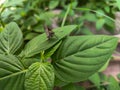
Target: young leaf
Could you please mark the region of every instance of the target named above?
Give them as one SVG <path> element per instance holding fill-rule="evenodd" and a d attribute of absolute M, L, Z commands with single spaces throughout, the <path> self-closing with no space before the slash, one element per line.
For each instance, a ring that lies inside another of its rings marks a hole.
<path fill-rule="evenodd" d="M 47 38 L 45 33 L 38 36 L 34 38 L 29 42 L 28 43 L 25 47 L 22 53 L 21 52 L 21 56 L 30 57 L 41 52 L 42 51 L 49 49 L 51 47 L 61 40 L 63 38 L 72 32 L 76 27 L 76 25 L 69 25 L 71 26 L 67 26 L 60 28 L 54 29 L 53 31 L 55 34 L 56 35 L 49 40 L 47 39 L 49 38 Z"/>
<path fill-rule="evenodd" d="M 41 63 L 37 62 L 33 64 L 29 67 L 27 74 L 26 72 L 25 86 L 25 90 L 52 90 L 54 86 L 54 70 L 51 64 L 49 63 Z"/>
<path fill-rule="evenodd" d="M 53 56 L 53 64 L 55 71 L 56 76 L 61 80 L 63 81 L 70 82 L 75 82 L 82 81 L 86 79 L 93 74 L 99 70 L 107 61 L 109 59 L 117 44 L 118 39 L 114 37 L 101 35 L 96 35 L 94 36 L 72 36 L 68 38 L 64 41 L 63 42 L 60 47 L 57 51 Z"/>
<path fill-rule="evenodd" d="M 17 24 L 13 22 L 11 23 L 10 23 L 7 25 L 6 26 L 4 30 L 2 30 L 2 32 L 0 34 L 0 54 L 7 54 L 5 53 L 10 54 L 14 54 L 20 47 L 22 43 L 23 38 L 22 33 Z"/>
<path fill-rule="evenodd" d="M 0 55 L 0 89 L 3 90 L 24 90 L 24 78 L 25 80 L 24 76 L 25 78 L 25 73 L 26 71 L 21 63 L 15 56 L 10 55 L 6 56 L 8 55 L 4 56 L 6 55 Z"/>

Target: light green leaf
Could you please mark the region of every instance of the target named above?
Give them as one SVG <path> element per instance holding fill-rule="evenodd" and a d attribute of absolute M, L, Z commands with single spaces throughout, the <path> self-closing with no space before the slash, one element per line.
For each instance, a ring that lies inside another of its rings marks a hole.
<path fill-rule="evenodd" d="M 25 80 L 24 76 L 25 78 L 25 73 L 26 71 L 20 61 L 14 56 L 10 55 L 6 56 L 4 55 L 0 55 L 0 89 L 3 90 L 24 90 L 24 78 Z"/>
<path fill-rule="evenodd" d="M 62 81 L 56 77 L 55 78 L 54 86 L 58 87 L 62 87 L 70 83 Z"/>
<path fill-rule="evenodd" d="M 89 77 L 89 79 L 99 90 L 100 88 L 100 84 L 101 82 L 100 77 L 98 73 L 97 73 L 93 74 L 93 75 Z"/>
<path fill-rule="evenodd" d="M 116 0 L 116 4 L 120 11 L 120 0 Z"/>
<path fill-rule="evenodd" d="M 51 0 L 49 4 L 49 8 L 52 9 L 56 8 L 58 6 L 59 2 L 59 0 Z"/>
<path fill-rule="evenodd" d="M 29 42 L 28 42 L 23 51 L 21 54 L 21 56 L 30 57 L 41 52 L 42 51 L 49 49 L 51 47 L 61 40 L 63 38 L 72 32 L 76 27 L 76 25 L 69 25 L 71 26 L 66 26 L 61 28 L 57 28 L 52 31 L 56 34 L 49 40 L 48 39 L 45 33 L 38 36 L 34 38 Z"/>
<path fill-rule="evenodd" d="M 53 64 L 55 71 L 56 76 L 61 80 L 63 81 L 70 82 L 75 82 L 82 81 L 86 79 L 93 74 L 99 70 L 107 61 L 109 59 L 117 44 L 118 39 L 114 37 L 101 35 L 96 35 L 94 36 L 72 36 L 68 38 L 64 41 L 63 42 L 60 47 L 57 51 L 53 56 Z"/>
<path fill-rule="evenodd" d="M 22 6 L 22 4 L 23 0 L 5 0 L 3 7 L 7 7 L 18 6 Z"/>
<path fill-rule="evenodd" d="M 107 90 L 120 90 L 119 82 L 115 80 L 115 78 L 111 76 L 110 76 L 108 80 L 109 82 L 109 84 L 107 88 L 109 89 Z"/>
<path fill-rule="evenodd" d="M 101 67 L 103 68 L 100 68 L 99 72 L 104 72 L 102 71 L 106 70 L 107 66 L 108 66 L 111 59 L 109 58 L 107 62 Z"/>
<path fill-rule="evenodd" d="M 37 62 L 33 64 L 29 67 L 27 74 L 26 72 L 25 87 L 25 89 L 28 90 L 52 90 L 54 86 L 54 70 L 51 64 L 49 63 L 41 63 Z"/>
<path fill-rule="evenodd" d="M 102 28 L 105 23 L 105 19 L 101 18 L 102 19 L 97 20 L 96 25 L 97 30 L 103 29 Z"/>
<path fill-rule="evenodd" d="M 10 54 L 14 54 L 20 47 L 22 43 L 23 38 L 22 33 L 17 24 L 13 22 L 12 22 L 7 25 L 6 26 L 4 30 L 2 30 L 2 32 L 0 34 L 0 54 L 7 54 L 5 53 Z"/>
<path fill-rule="evenodd" d="M 63 87 L 62 86 L 62 90 L 84 90 L 86 89 L 82 87 L 71 83 L 67 85 Z"/>

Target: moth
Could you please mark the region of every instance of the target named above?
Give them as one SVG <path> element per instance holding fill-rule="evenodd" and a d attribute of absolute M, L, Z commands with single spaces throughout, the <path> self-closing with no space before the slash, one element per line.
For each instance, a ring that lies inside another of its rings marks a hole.
<path fill-rule="evenodd" d="M 54 36 L 54 32 L 45 25 L 44 24 L 44 29 L 48 39 L 49 40 Z"/>

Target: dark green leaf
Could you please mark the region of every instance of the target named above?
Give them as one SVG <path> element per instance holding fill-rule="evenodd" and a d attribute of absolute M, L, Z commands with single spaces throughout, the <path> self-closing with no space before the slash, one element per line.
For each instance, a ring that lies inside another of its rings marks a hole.
<path fill-rule="evenodd" d="M 41 52 L 42 51 L 49 49 L 51 47 L 61 40 L 63 38 L 72 32 L 76 27 L 76 25 L 69 25 L 71 26 L 66 26 L 61 28 L 57 28 L 52 31 L 55 33 L 55 37 L 54 35 L 49 41 L 45 33 L 38 36 L 34 38 L 29 42 L 27 44 L 25 47 L 24 51 L 21 53 L 21 56 L 30 57 Z"/>
<path fill-rule="evenodd" d="M 3 90 L 24 90 L 24 78 L 25 80 L 24 76 L 25 78 L 25 73 L 26 71 L 20 61 L 14 56 L 10 55 L 6 56 L 4 55 L 0 55 L 0 89 Z"/>
<path fill-rule="evenodd" d="M 110 57 L 114 50 L 117 44 L 118 40 L 117 38 L 109 36 L 99 35 L 101 36 L 98 35 L 94 36 L 73 36 L 68 38 L 64 41 L 63 42 L 60 47 L 57 51 L 53 56 L 53 64 L 55 69 L 55 73 L 58 78 L 63 81 L 70 82 L 75 82 L 82 81 L 86 79 L 93 74 L 99 70 L 107 61 Z"/>
<path fill-rule="evenodd" d="M 68 84 L 68 82 L 61 81 L 61 80 L 56 77 L 55 76 L 55 81 L 54 86 L 61 87 L 62 87 Z"/>

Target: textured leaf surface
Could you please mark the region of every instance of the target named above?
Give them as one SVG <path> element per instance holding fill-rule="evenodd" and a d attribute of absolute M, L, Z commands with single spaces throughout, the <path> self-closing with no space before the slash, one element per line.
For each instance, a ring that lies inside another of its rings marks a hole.
<path fill-rule="evenodd" d="M 49 49 L 51 47 L 56 44 L 56 43 L 67 35 L 71 33 L 76 27 L 76 25 L 69 25 L 71 26 L 67 26 L 60 28 L 56 28 L 58 29 L 53 30 L 55 34 L 56 35 L 49 40 L 47 39 L 49 38 L 47 38 L 45 33 L 38 36 L 34 38 L 29 42 L 28 43 L 25 47 L 24 51 L 21 53 L 21 55 L 26 57 L 30 57 L 41 52 L 42 51 Z"/>
<path fill-rule="evenodd" d="M 5 28 L 0 34 L 0 54 L 6 54 L 4 53 L 10 54 L 8 53 L 14 54 L 18 49 L 18 47 L 19 49 L 22 43 L 23 38 L 21 30 L 19 28 L 16 23 L 12 22 L 13 23 L 8 24 Z"/>
<path fill-rule="evenodd" d="M 25 70 L 23 66 L 16 57 L 9 55 L 10 56 L 0 55 L 0 90 L 24 90 L 24 79 L 26 70 Z"/>
<path fill-rule="evenodd" d="M 76 82 L 81 81 L 86 79 L 91 75 L 98 71 L 107 61 L 110 57 L 112 53 L 116 46 L 117 42 L 118 39 L 114 37 L 108 36 L 98 35 L 94 35 L 96 36 L 73 36 L 68 38 L 64 41 L 63 42 L 60 47 L 57 51 L 53 56 L 53 65 L 55 69 L 55 73 L 58 78 L 64 81 L 69 82 Z"/>
<path fill-rule="evenodd" d="M 25 89 L 28 90 L 52 90 L 54 85 L 54 70 L 51 64 L 47 63 L 41 63 L 37 62 L 33 64 L 29 67 L 28 73 L 27 71 L 26 75 L 25 84 Z"/>

